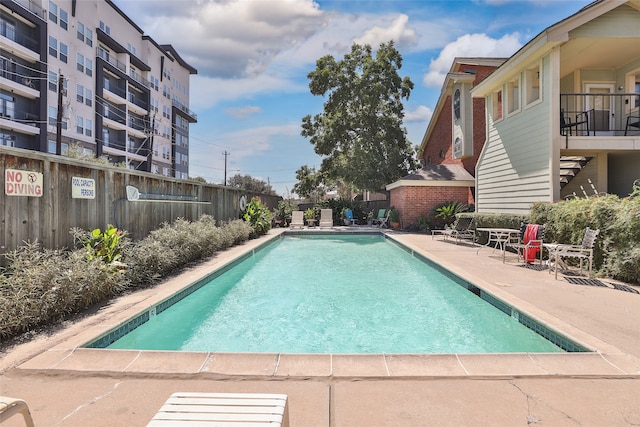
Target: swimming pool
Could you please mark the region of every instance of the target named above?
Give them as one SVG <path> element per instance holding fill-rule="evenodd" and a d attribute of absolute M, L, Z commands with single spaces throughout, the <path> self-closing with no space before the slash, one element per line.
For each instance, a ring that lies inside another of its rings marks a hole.
<path fill-rule="evenodd" d="M 580 347 L 477 288 L 434 266 L 428 260 L 413 256 L 378 234 L 359 236 L 291 236 L 280 239 L 231 267 L 193 285 L 197 292 L 187 289 L 89 345 L 95 347 L 166 350 L 304 353 L 477 353 L 582 351 Z M 346 277 L 336 281 L 338 269 L 347 271 Z"/>

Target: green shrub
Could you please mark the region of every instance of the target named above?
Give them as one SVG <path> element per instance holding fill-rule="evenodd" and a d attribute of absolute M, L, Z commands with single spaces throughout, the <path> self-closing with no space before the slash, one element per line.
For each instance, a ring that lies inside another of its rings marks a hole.
<path fill-rule="evenodd" d="M 101 258 L 88 259 L 84 250 L 68 251 L 59 251 L 47 249 L 41 250 L 39 243 L 28 243 L 5 255 L 9 265 L 0 275 L 0 337 L 12 336 L 42 324 L 60 321 L 70 314 L 79 311 L 122 291 L 127 284 L 121 272 L 105 264 Z"/>
<path fill-rule="evenodd" d="M 253 229 L 252 237 L 257 237 L 266 234 L 271 228 L 272 215 L 267 206 L 264 206 L 258 198 L 253 198 L 249 203 L 243 215 L 243 218 Z"/>
<path fill-rule="evenodd" d="M 141 241 L 133 242 L 108 227 L 104 233 L 99 230 L 87 231 L 76 229 L 70 230 L 81 247 L 70 251 L 43 249 L 36 243 L 28 243 L 5 255 L 8 266 L 0 271 L 0 337 L 4 338 L 16 335 L 42 325 L 55 323 L 94 304 L 103 302 L 125 290 L 153 285 L 160 280 L 183 269 L 188 264 L 212 256 L 215 252 L 247 240 L 254 229 L 242 220 L 234 220 L 217 228 L 213 217 L 205 215 L 199 220 L 192 222 L 180 219 L 171 224 L 164 224 Z M 119 258 L 126 264 L 127 268 L 123 271 Z M 105 247 L 111 248 L 106 252 L 102 252 Z"/>
<path fill-rule="evenodd" d="M 538 223 L 546 223 L 545 241 L 552 242 L 581 244 L 586 227 L 600 230 L 594 249 L 594 268 L 598 275 L 603 275 L 626 282 L 636 283 L 640 282 L 640 198 L 633 195 L 622 199 L 614 195 L 607 195 L 602 197 L 578 198 L 556 203 L 537 203 L 533 205 L 531 216 Z"/>
<path fill-rule="evenodd" d="M 468 211 L 468 207 L 466 204 L 456 201 L 452 201 L 435 208 L 435 217 L 441 219 L 447 225 L 452 224 L 455 220 L 457 214 Z"/>

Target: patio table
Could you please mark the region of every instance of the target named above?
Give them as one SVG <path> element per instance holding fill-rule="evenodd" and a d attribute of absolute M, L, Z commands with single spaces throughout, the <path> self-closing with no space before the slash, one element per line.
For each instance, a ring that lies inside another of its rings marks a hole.
<path fill-rule="evenodd" d="M 493 243 L 496 245 L 493 248 L 492 253 L 496 248 L 500 248 L 503 256 L 506 249 L 506 243 L 513 242 L 518 242 L 519 238 L 520 230 L 516 229 L 502 228 L 477 228 L 476 231 L 488 233 L 488 240 L 486 244 L 481 246 L 477 251 L 477 255 L 484 246 L 489 247 Z"/>

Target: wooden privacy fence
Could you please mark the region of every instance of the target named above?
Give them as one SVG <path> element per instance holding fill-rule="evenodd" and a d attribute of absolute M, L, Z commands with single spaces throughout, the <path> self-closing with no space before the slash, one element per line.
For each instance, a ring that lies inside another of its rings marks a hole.
<path fill-rule="evenodd" d="M 141 239 L 165 222 L 171 222 L 178 218 L 197 220 L 204 214 L 211 215 L 219 222 L 239 218 L 241 197 L 245 197 L 247 201 L 254 196 L 236 188 L 165 177 L 149 173 L 102 165 L 49 154 L 4 147 L 0 147 L 0 168 L 3 191 L 0 195 L 0 211 L 2 215 L 0 227 L 0 254 L 18 247 L 27 241 L 37 241 L 47 248 L 73 247 L 74 243 L 70 230 L 74 227 L 89 230 L 97 228 L 103 229 L 110 224 L 127 231 L 132 239 Z M 258 195 L 271 210 L 277 206 L 280 196 Z"/>

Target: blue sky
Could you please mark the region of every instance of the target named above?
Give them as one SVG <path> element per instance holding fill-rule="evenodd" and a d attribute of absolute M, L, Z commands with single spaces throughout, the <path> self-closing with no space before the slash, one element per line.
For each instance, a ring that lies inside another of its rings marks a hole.
<path fill-rule="evenodd" d="M 307 139 L 300 136 L 302 116 L 320 113 L 325 99 L 309 94 L 307 74 L 315 68 L 315 61 L 326 54 L 341 60 L 354 42 L 376 46 L 393 39 L 404 60 L 399 75 L 410 77 L 415 86 L 405 106 L 405 125 L 411 145 L 419 145 L 426 130 L 446 75 L 455 57 L 508 57 L 547 27 L 575 13 L 590 2 L 585 0 L 528 1 L 496 0 L 451 1 L 261 0 L 113 0 L 130 18 L 159 44 L 172 44 L 183 58 L 199 72 L 190 79 L 190 107 L 198 116 L 198 122 L 190 127 L 190 177 L 200 176 L 212 183 L 224 183 L 225 151 L 231 154 L 227 158 L 227 177 L 240 174 L 268 181 L 279 194 L 288 197 L 296 181 L 294 172 L 303 165 L 319 168 L 321 160 Z"/>

